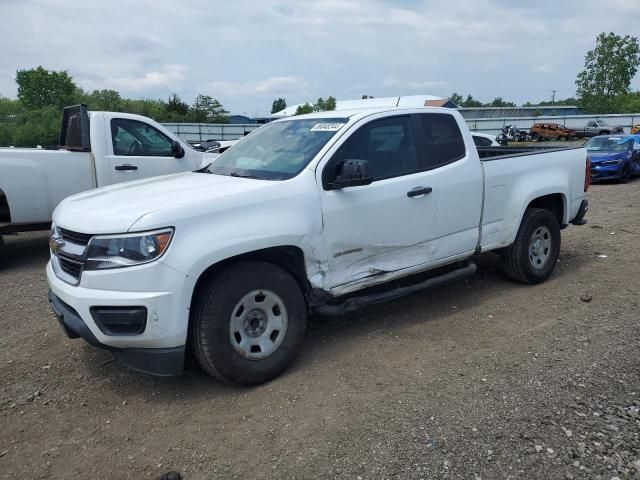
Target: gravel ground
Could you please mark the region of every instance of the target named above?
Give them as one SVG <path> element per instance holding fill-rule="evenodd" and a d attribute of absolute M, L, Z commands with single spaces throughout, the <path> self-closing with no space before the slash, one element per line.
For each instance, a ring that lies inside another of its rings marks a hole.
<path fill-rule="evenodd" d="M 286 374 L 268 384 L 250 389 L 221 385 L 194 368 L 180 378 L 155 378 L 131 372 L 112 360 L 108 353 L 64 336 L 47 306 L 44 268 L 47 258 L 47 235 L 40 233 L 8 238 L 0 263 L 0 479 L 42 478 L 152 479 L 169 470 L 180 471 L 186 480 L 222 478 L 296 478 L 405 479 L 436 478 L 495 479 L 640 479 L 640 321 L 640 180 L 624 185 L 596 185 L 590 193 L 589 225 L 565 229 L 559 266 L 550 281 L 535 287 L 517 285 L 503 278 L 495 255 L 478 257 L 479 273 L 467 281 L 335 318 L 313 318 L 300 358 Z"/>

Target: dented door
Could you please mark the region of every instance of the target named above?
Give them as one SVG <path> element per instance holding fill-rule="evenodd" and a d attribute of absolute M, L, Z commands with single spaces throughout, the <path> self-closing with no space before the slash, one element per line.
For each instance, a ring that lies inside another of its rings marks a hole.
<path fill-rule="evenodd" d="M 324 168 L 333 168 L 346 159 L 363 159 L 370 162 L 374 178 L 371 185 L 321 191 L 325 235 L 329 256 L 329 289 L 371 277 L 374 284 L 378 276 L 427 262 L 432 258 L 435 229 L 437 194 L 432 188 L 433 172 L 422 171 L 410 115 L 389 117 L 372 121 L 361 127 L 346 140 Z"/>

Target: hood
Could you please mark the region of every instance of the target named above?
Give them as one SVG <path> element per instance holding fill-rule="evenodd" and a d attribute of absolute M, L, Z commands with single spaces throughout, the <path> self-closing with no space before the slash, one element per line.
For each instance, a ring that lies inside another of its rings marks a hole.
<path fill-rule="evenodd" d="M 628 156 L 628 152 L 624 151 L 620 152 L 614 152 L 592 151 L 588 151 L 588 153 L 591 158 L 592 164 L 597 164 L 605 161 L 620 160 L 625 160 Z"/>
<path fill-rule="evenodd" d="M 189 172 L 172 175 L 156 177 L 138 181 L 124 183 L 92 190 L 69 197 L 59 204 L 53 215 L 53 222 L 57 225 L 70 230 L 85 233 L 98 234 L 127 232 L 140 217 L 155 211 L 209 199 L 213 201 L 233 195 L 244 194 L 270 187 L 279 182 L 234 177 L 202 173 Z"/>

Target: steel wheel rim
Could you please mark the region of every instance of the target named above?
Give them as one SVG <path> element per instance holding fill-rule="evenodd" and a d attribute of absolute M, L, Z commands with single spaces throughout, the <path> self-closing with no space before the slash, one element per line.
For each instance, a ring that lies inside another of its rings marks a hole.
<path fill-rule="evenodd" d="M 285 338 L 288 325 L 288 314 L 284 303 L 280 297 L 270 290 L 254 290 L 243 296 L 233 309 L 230 318 L 230 326 L 229 331 L 231 344 L 238 353 L 249 360 L 261 360 L 270 356 L 279 348 Z"/>
<path fill-rule="evenodd" d="M 538 270 L 544 268 L 548 261 L 551 255 L 551 248 L 552 244 L 551 239 L 551 231 L 545 226 L 539 226 L 534 230 L 529 243 L 529 260 L 532 267 Z"/>

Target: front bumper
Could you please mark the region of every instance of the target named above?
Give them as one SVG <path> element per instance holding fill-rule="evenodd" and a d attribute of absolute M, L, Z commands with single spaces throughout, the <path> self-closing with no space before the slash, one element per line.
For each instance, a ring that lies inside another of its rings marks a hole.
<path fill-rule="evenodd" d="M 616 179 L 620 178 L 623 164 L 605 165 L 592 164 L 591 173 L 591 182 L 605 180 Z"/>
<path fill-rule="evenodd" d="M 181 300 L 180 294 L 185 280 L 184 275 L 158 262 L 142 266 L 116 270 L 84 273 L 79 286 L 73 286 L 57 278 L 50 261 L 46 269 L 49 286 L 49 302 L 64 331 L 71 338 L 81 337 L 92 345 L 112 351 L 115 357 L 131 368 L 156 375 L 176 375 L 183 371 L 188 321 L 188 310 Z M 95 321 L 91 311 L 94 307 L 144 307 L 148 314 L 143 332 L 130 335 L 114 335 L 105 333 Z M 146 286 L 153 286 L 155 291 L 139 291 Z"/>

